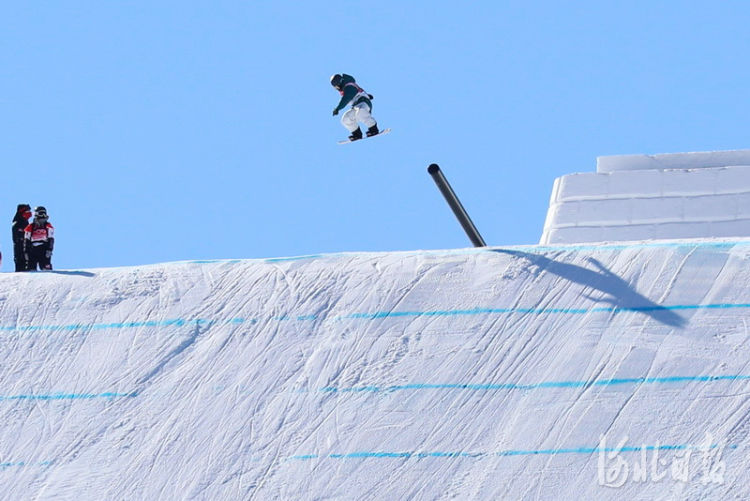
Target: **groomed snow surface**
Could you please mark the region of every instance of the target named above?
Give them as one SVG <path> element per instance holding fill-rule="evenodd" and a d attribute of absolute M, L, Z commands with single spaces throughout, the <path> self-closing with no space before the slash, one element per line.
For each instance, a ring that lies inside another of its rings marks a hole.
<path fill-rule="evenodd" d="M 286 259 L 174 263 L 139 267 L 1 275 L 0 301 L 0 475 L 4 499 L 106 500 L 167 499 L 541 499 L 750 499 L 747 447 L 750 428 L 748 317 L 750 310 L 750 239 L 740 239 L 395 253 L 326 255 Z"/>

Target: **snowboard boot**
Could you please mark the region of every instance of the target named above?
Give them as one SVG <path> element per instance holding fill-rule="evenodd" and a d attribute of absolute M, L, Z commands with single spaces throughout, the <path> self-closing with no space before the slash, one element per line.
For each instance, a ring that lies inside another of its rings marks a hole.
<path fill-rule="evenodd" d="M 379 132 L 377 125 L 378 124 L 376 124 L 369 128 L 368 129 L 366 133 L 367 137 L 371 137 L 378 134 Z"/>
<path fill-rule="evenodd" d="M 363 138 L 362 130 L 359 127 L 349 135 L 348 138 L 351 141 L 355 141 Z"/>

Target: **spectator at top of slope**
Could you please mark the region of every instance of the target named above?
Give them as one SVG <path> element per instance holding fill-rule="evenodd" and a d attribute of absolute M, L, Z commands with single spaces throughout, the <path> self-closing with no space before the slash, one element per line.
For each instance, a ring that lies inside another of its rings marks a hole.
<path fill-rule="evenodd" d="M 16 213 L 12 222 L 12 238 L 14 254 L 15 272 L 26 271 L 28 267 L 28 263 L 24 253 L 24 232 L 29 223 L 29 220 L 32 216 L 31 208 L 29 204 L 18 204 Z"/>
<path fill-rule="evenodd" d="M 51 258 L 54 246 L 54 228 L 48 221 L 48 215 L 45 207 L 39 206 L 35 208 L 33 222 L 26 227 L 24 234 L 24 249 L 28 264 L 28 271 L 36 271 L 37 267 L 42 270 L 52 270 Z"/>

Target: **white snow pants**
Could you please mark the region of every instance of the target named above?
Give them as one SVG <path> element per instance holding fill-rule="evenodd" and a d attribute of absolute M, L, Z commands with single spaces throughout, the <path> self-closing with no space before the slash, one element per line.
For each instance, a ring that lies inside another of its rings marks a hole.
<path fill-rule="evenodd" d="M 352 107 L 351 109 L 344 113 L 341 119 L 342 124 L 351 132 L 353 132 L 358 129 L 358 122 L 363 123 L 368 128 L 369 128 L 377 124 L 370 113 L 370 108 L 364 101 Z"/>

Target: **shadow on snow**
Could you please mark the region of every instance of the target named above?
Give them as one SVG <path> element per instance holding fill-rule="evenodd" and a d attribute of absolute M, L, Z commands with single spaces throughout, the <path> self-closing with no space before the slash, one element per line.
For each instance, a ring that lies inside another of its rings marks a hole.
<path fill-rule="evenodd" d="M 606 296 L 599 298 L 586 296 L 593 301 L 607 303 L 617 310 L 635 311 L 649 316 L 659 322 L 674 327 L 681 328 L 686 325 L 686 320 L 671 310 L 654 302 L 638 292 L 627 282 L 609 270 L 597 260 L 591 257 L 586 259 L 598 270 L 594 270 L 573 264 L 556 261 L 542 255 L 513 250 L 496 249 L 492 252 L 503 253 L 525 259 L 540 269 L 540 273 L 544 271 L 557 275 L 562 278 L 602 292 Z"/>

